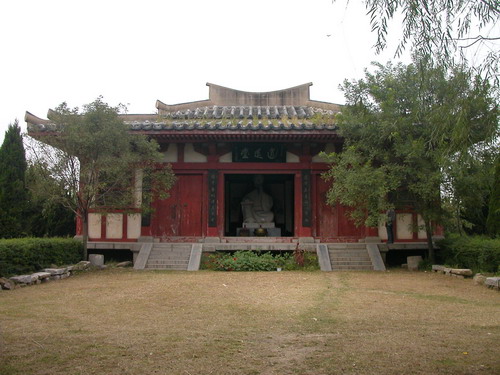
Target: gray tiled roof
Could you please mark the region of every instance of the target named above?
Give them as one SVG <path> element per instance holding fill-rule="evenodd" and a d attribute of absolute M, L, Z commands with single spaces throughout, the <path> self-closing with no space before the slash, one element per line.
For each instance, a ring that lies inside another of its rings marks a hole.
<path fill-rule="evenodd" d="M 182 110 L 163 113 L 161 117 L 156 121 L 144 120 L 124 121 L 133 130 L 206 130 L 335 130 L 336 126 L 329 121 L 329 124 L 322 121 L 311 121 L 316 113 L 332 118 L 335 112 L 304 106 L 208 106 L 199 108 Z"/>
<path fill-rule="evenodd" d="M 164 111 L 157 115 L 120 115 L 131 131 L 246 131 L 255 131 L 259 130 L 268 131 L 335 131 L 337 127 L 334 120 L 334 115 L 338 112 L 307 106 L 214 106 L 216 105 L 175 111 Z M 57 125 L 48 120 L 42 120 L 28 113 L 26 119 L 28 123 L 28 130 L 34 132 L 46 132 L 57 131 Z"/>
<path fill-rule="evenodd" d="M 315 123 L 308 121 L 286 121 L 277 120 L 273 121 L 267 120 L 223 120 L 219 121 L 215 120 L 190 120 L 162 121 L 154 122 L 147 120 L 143 121 L 124 122 L 133 130 L 149 130 L 153 131 L 170 130 L 335 130 L 337 127 L 333 124 Z"/>
<path fill-rule="evenodd" d="M 269 118 L 267 119 L 293 118 L 304 119 L 313 117 L 316 112 L 334 115 L 333 111 L 326 111 L 310 107 L 302 106 L 218 106 L 214 105 L 205 107 L 168 112 L 163 114 L 164 118 L 179 119 L 251 119 L 258 118 L 256 119 Z"/>

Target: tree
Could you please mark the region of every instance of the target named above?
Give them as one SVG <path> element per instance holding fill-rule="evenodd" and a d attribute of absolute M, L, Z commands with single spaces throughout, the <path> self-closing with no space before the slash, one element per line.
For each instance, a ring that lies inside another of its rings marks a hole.
<path fill-rule="evenodd" d="M 484 74 L 486 78 L 494 78 L 498 84 L 498 62 L 500 58 L 500 50 L 495 42 L 500 40 L 499 29 L 497 25 L 500 18 L 500 8 L 497 0 L 436 0 L 432 1 L 396 0 L 365 0 L 365 7 L 369 16 L 372 29 L 377 35 L 377 40 L 375 45 L 377 53 L 386 48 L 387 44 L 388 26 L 389 21 L 399 14 L 403 15 L 402 24 L 402 36 L 396 51 L 396 56 L 400 56 L 409 43 L 413 50 L 433 59 L 452 65 L 457 55 L 457 50 L 462 64 L 467 61 L 467 52 L 473 48 L 478 48 L 471 54 L 475 60 L 479 57 L 480 61 L 478 67 L 479 72 Z"/>
<path fill-rule="evenodd" d="M 158 144 L 144 136 L 128 132 L 119 115 L 124 106 L 111 107 L 99 97 L 93 102 L 83 106 L 82 110 L 69 108 L 66 103 L 62 103 L 49 117 L 52 123 L 53 131 L 36 137 L 41 143 L 32 144 L 35 171 L 40 177 L 35 179 L 40 183 L 34 190 L 47 199 L 62 204 L 73 211 L 81 221 L 84 246 L 84 256 L 87 257 L 88 223 L 88 214 L 95 211 L 104 213 L 119 209 L 135 211 L 148 211 L 153 194 L 162 199 L 168 197 L 168 191 L 175 181 L 170 165 L 160 164 L 162 155 L 158 150 Z M 151 190 L 140 192 L 137 181 L 142 176 L 154 182 Z"/>
<path fill-rule="evenodd" d="M 487 221 L 487 227 L 488 233 L 492 236 L 500 236 L 500 157 L 497 157 L 494 178 L 494 183 L 492 188 L 490 200 L 489 205 L 489 209 Z"/>
<path fill-rule="evenodd" d="M 324 177 L 334 182 L 327 195 L 329 204 L 341 203 L 353 208 L 351 216 L 358 224 L 377 226 L 383 212 L 392 206 L 411 206 L 422 216 L 427 234 L 430 259 L 434 258 L 432 239 L 432 224 L 441 222 L 443 213 L 440 192 L 444 177 L 444 168 L 458 159 L 457 155 L 469 153 L 478 143 L 492 142 L 498 130 L 498 107 L 491 95 L 491 89 L 488 82 L 461 69 L 455 69 L 449 74 L 443 67 L 436 67 L 426 60 L 418 60 L 408 66 L 389 63 L 385 66 L 377 64 L 375 73 L 365 72 L 365 78 L 358 81 L 345 81 L 342 88 L 345 94 L 347 104 L 338 118 L 339 134 L 346 140 L 342 153 L 330 155 L 331 167 Z"/>
<path fill-rule="evenodd" d="M 63 237 L 74 236 L 76 231 L 75 218 L 73 211 L 64 206 L 60 202 L 49 199 L 38 193 L 30 193 L 30 200 L 26 216 L 30 235 L 36 237 Z M 36 187 L 42 185 L 47 186 L 53 184 L 49 191 L 57 190 L 58 181 L 52 177 L 41 174 L 38 172 L 40 168 L 37 164 L 30 164 L 26 172 L 26 185 Z M 44 178 L 43 182 L 37 181 L 38 178 Z M 68 192 L 63 192 L 63 194 L 68 194 Z"/>
<path fill-rule="evenodd" d="M 21 130 L 17 120 L 12 124 L 10 124 L 5 134 L 4 142 L 0 148 L 0 237 L 9 238 L 25 236 L 27 231 L 25 218 L 24 214 L 27 206 L 28 198 L 28 192 L 25 185 L 25 174 L 27 166 L 25 151 L 21 134 Z"/>
<path fill-rule="evenodd" d="M 445 229 L 450 232 L 462 233 L 481 235 L 487 234 L 487 225 L 488 207 L 494 178 L 495 158 L 498 153 L 498 144 L 492 144 L 491 147 L 476 147 L 473 152 L 457 155 L 453 158 L 453 162 L 443 168 L 444 180 L 441 188 L 444 208 L 448 211 L 449 218 L 445 223 Z"/>

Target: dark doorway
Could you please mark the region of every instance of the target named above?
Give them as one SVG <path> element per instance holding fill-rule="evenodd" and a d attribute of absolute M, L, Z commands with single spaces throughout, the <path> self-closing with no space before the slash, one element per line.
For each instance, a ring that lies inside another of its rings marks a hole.
<path fill-rule="evenodd" d="M 294 175 L 284 174 L 264 174 L 264 192 L 270 195 L 273 200 L 272 212 L 274 213 L 274 218 L 275 226 L 281 229 L 281 236 L 286 237 L 293 236 L 294 222 Z M 254 190 L 254 178 L 255 174 L 226 174 L 225 177 L 225 236 L 237 236 L 237 229 L 243 227 L 243 215 L 241 206 L 241 202 L 244 196 Z"/>

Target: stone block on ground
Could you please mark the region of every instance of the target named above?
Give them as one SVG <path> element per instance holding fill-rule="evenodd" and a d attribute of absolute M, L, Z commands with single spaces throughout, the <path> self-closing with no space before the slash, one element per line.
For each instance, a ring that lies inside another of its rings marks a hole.
<path fill-rule="evenodd" d="M 432 271 L 435 272 L 444 273 L 445 266 L 441 265 L 432 265 Z"/>
<path fill-rule="evenodd" d="M 89 261 L 80 261 L 80 262 L 74 265 L 72 269 L 72 271 L 82 271 L 87 269 L 91 266 L 91 262 Z"/>
<path fill-rule="evenodd" d="M 0 277 L 0 289 L 11 290 L 15 289 L 16 287 L 16 285 L 14 281 L 2 277 L 1 279 Z"/>
<path fill-rule="evenodd" d="M 47 272 L 51 274 L 53 276 L 57 275 L 61 275 L 67 272 L 66 268 L 47 268 L 43 270 L 43 272 Z"/>
<path fill-rule="evenodd" d="M 38 278 L 31 275 L 21 275 L 17 276 L 14 276 L 9 279 L 11 280 L 18 284 L 22 284 L 29 285 L 36 281 Z"/>
<path fill-rule="evenodd" d="M 473 278 L 474 283 L 480 285 L 484 285 L 486 280 L 486 276 L 482 275 L 483 274 L 477 273 Z"/>
<path fill-rule="evenodd" d="M 450 272 L 455 275 L 460 275 L 466 277 L 471 277 L 473 274 L 472 270 L 468 269 L 451 269 L 451 271 Z"/>
<path fill-rule="evenodd" d="M 125 262 L 121 262 L 116 265 L 116 267 L 124 268 L 125 267 L 132 267 L 133 265 L 134 264 L 130 261 L 123 261 Z"/>
<path fill-rule="evenodd" d="M 499 290 L 500 290 L 500 277 L 487 277 L 485 281 L 485 285 L 491 288 L 493 288 Z"/>
<path fill-rule="evenodd" d="M 411 271 L 417 271 L 418 269 L 419 263 L 423 260 L 422 256 L 408 256 L 407 259 L 408 269 Z"/>
<path fill-rule="evenodd" d="M 37 279 L 42 280 L 49 278 L 50 278 L 51 274 L 48 272 L 36 272 L 38 273 L 34 273 L 31 275 L 37 278 Z"/>
<path fill-rule="evenodd" d="M 90 254 L 89 256 L 89 260 L 92 265 L 97 266 L 103 266 L 104 264 L 104 255 L 100 254 Z"/>

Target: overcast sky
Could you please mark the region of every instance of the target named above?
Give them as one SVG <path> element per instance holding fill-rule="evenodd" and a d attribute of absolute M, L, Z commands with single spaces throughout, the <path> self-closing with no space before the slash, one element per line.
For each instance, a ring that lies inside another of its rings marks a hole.
<path fill-rule="evenodd" d="M 345 102 L 338 86 L 344 79 L 361 78 L 364 69 L 374 60 L 385 62 L 393 58 L 394 47 L 377 57 L 373 48 L 375 34 L 370 33 L 369 21 L 360 1 L 352 1 L 346 9 L 345 0 L 332 4 L 332 0 L 256 0 L 248 1 L 226 0 L 85 0 L 14 0 L 0 2 L 0 143 L 8 126 L 17 118 L 25 132 L 24 112 L 28 111 L 45 119 L 48 110 L 65 101 L 72 107 L 91 102 L 101 94 L 109 105 L 126 104 L 130 113 L 156 113 L 155 103 L 157 99 L 169 104 L 208 99 L 207 82 L 245 91 L 272 91 L 312 82 L 311 99 L 339 103 Z M 399 35 L 396 29 L 391 36 L 396 44 Z"/>

